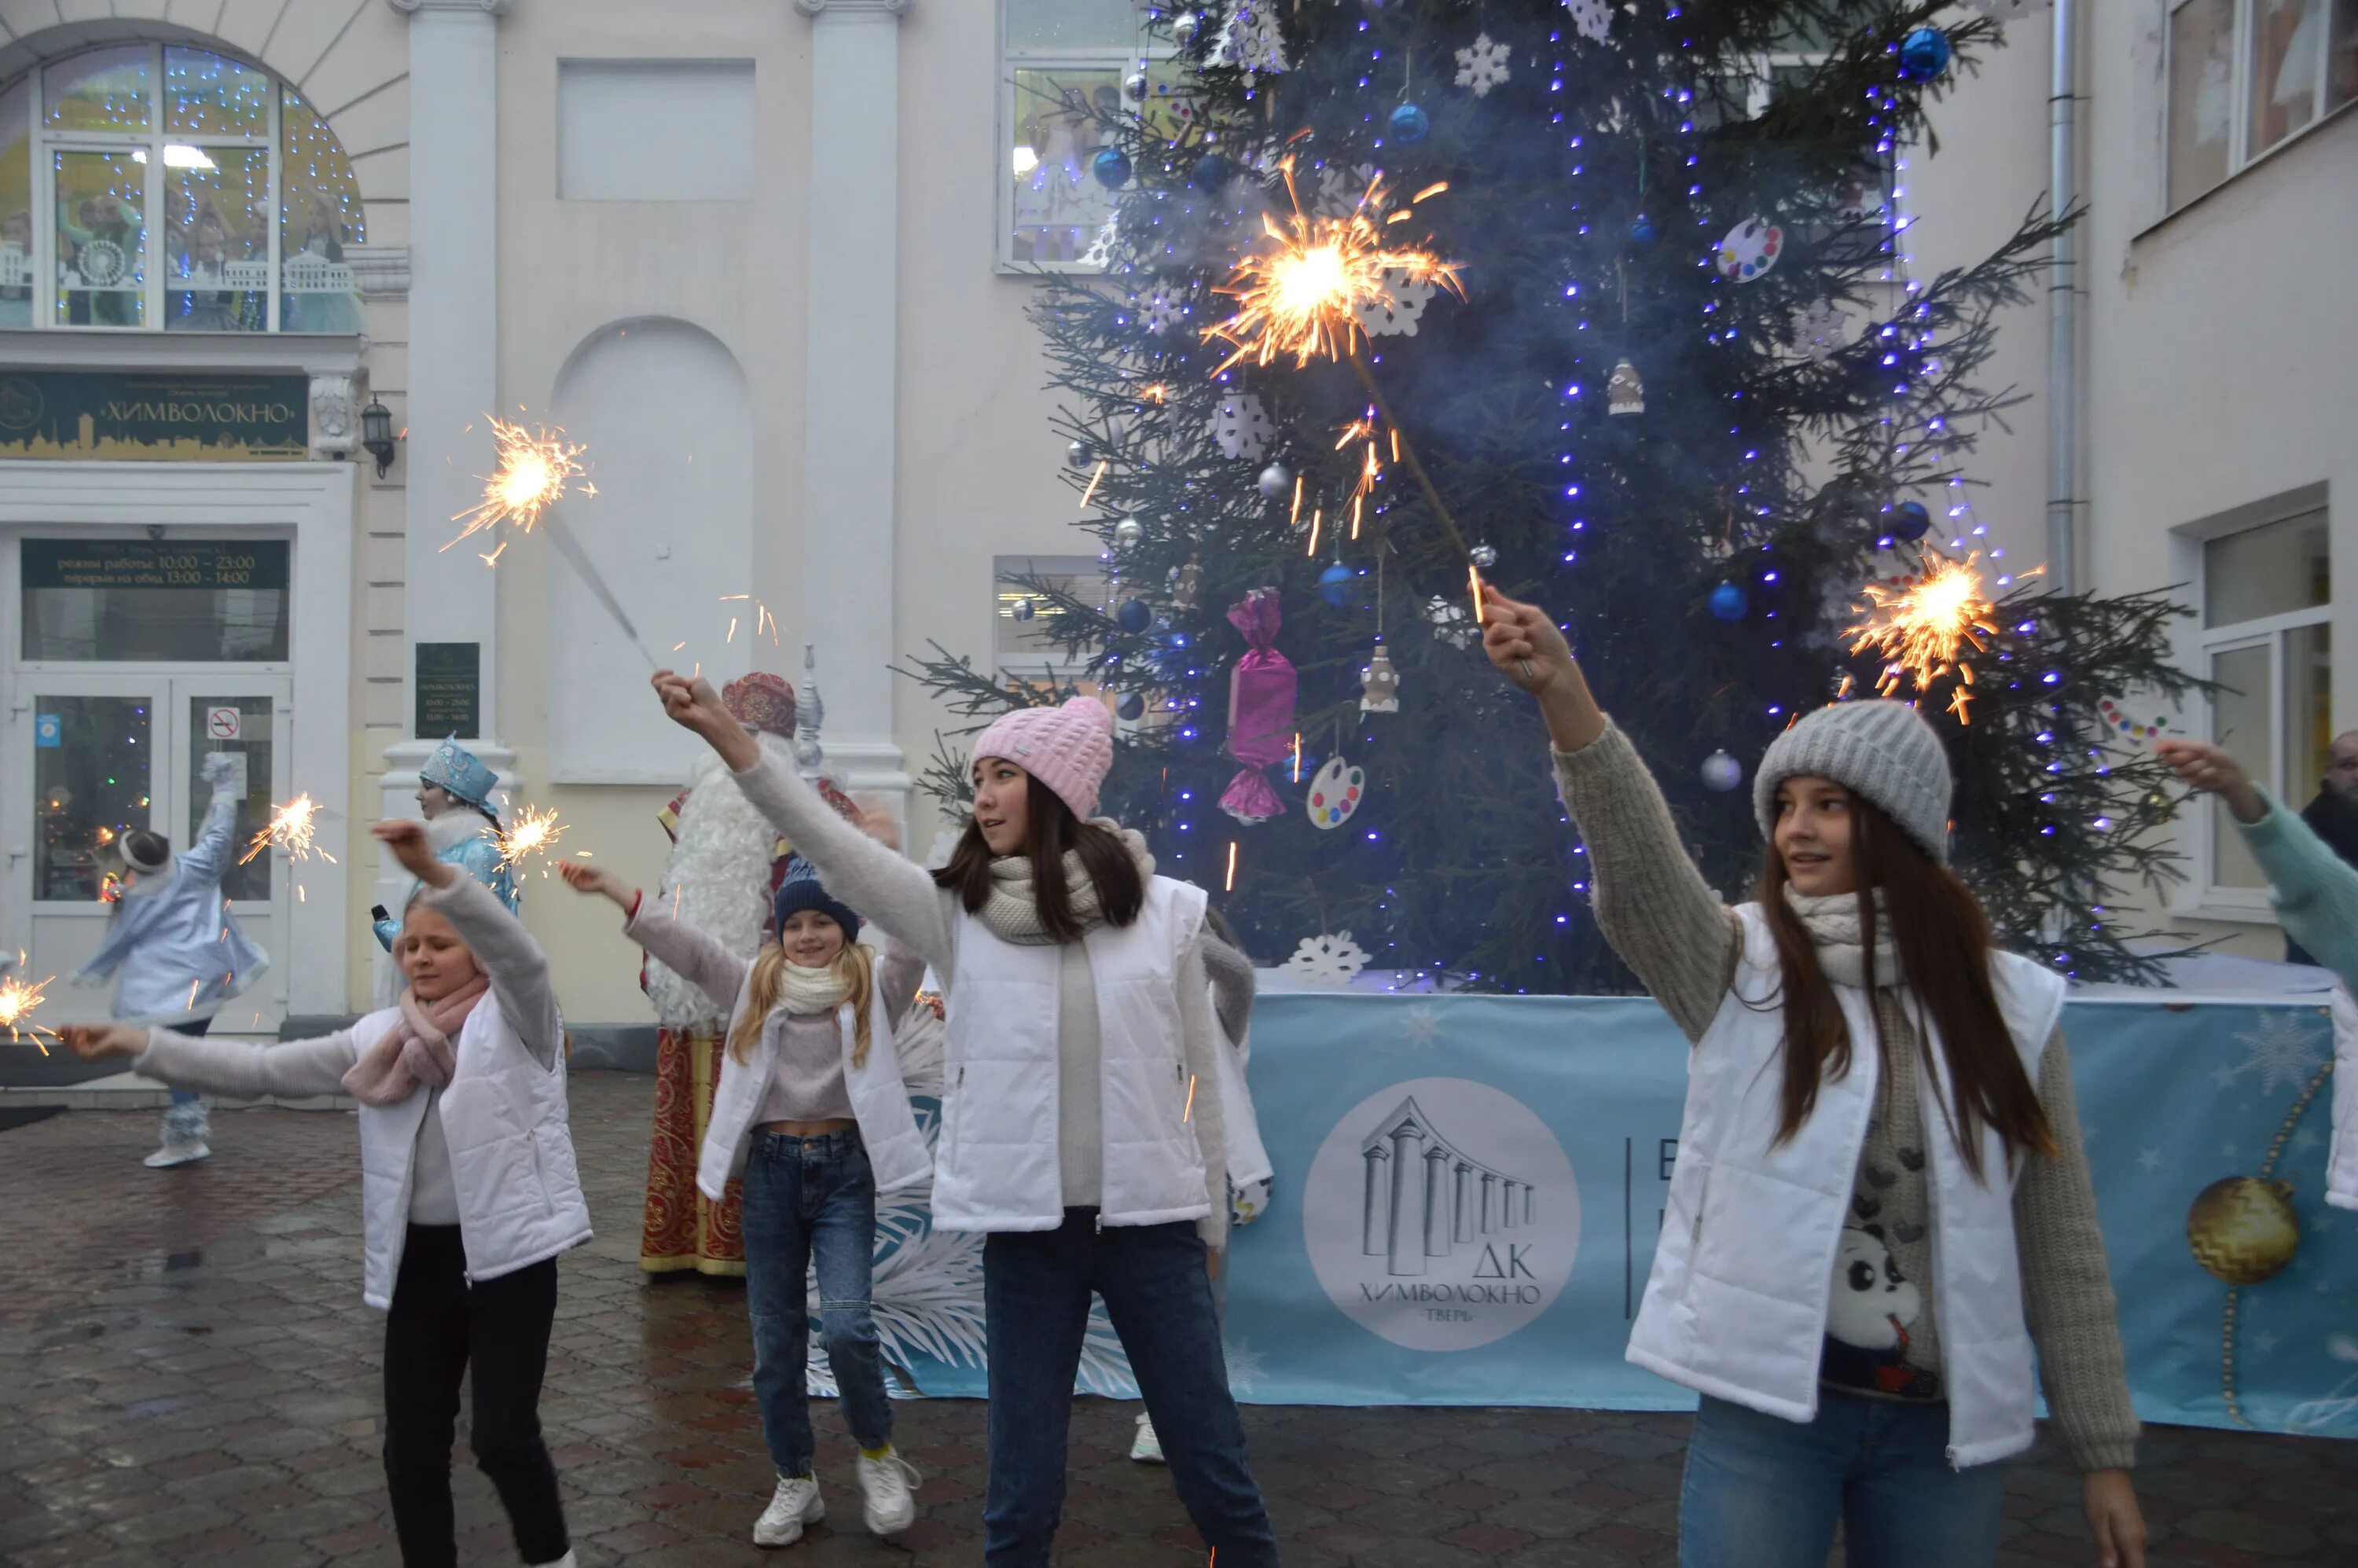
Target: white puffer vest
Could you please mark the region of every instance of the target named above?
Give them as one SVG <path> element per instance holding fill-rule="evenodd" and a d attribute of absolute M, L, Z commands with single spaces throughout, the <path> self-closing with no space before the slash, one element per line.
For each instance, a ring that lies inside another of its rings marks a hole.
<path fill-rule="evenodd" d="M 903 1078 L 894 1036 L 871 988 L 871 1045 L 864 1067 L 853 1065 L 857 1042 L 855 1012 L 848 1001 L 836 1010 L 847 1088 L 879 1196 L 923 1184 L 932 1173 L 932 1156 L 917 1126 Z M 741 1065 L 724 1044 L 710 1119 L 699 1155 L 698 1186 L 708 1199 L 721 1201 L 729 1180 L 742 1173 L 750 1152 L 751 1135 L 774 1067 L 777 1033 L 766 1023 L 748 1061 Z M 741 1015 L 753 973 L 750 968 L 730 1017 Z"/>
<path fill-rule="evenodd" d="M 2331 1010 L 2336 1056 L 2331 1138 L 2325 1200 L 2330 1206 L 2358 1210 L 2358 1007 L 2346 982 L 2337 982 L 2332 990 Z"/>
<path fill-rule="evenodd" d="M 396 1105 L 359 1108 L 363 1182 L 365 1302 L 381 1310 L 389 1308 L 406 1240 L 416 1137 L 430 1098 L 438 1108 L 450 1158 L 469 1281 L 494 1280 L 590 1240 L 591 1227 L 570 1140 L 564 1059 L 544 1070 L 488 995 L 471 1011 L 457 1039 L 454 1077 L 437 1098 L 422 1087 Z M 362 1056 L 400 1022 L 398 1010 L 384 1010 L 360 1020 L 352 1029 Z"/>
<path fill-rule="evenodd" d="M 1058 946 L 1011 944 L 960 910 L 954 998 L 948 1018 L 942 1129 L 934 1196 L 934 1225 L 953 1231 L 1053 1230 L 1065 1221 L 1058 1144 Z M 1189 1086 L 1176 990 L 1181 962 L 1202 921 L 1206 895 L 1198 888 L 1159 876 L 1149 879 L 1141 914 L 1129 927 L 1098 926 L 1084 936 L 1098 1000 L 1101 1044 L 1103 1167 L 1100 1223 L 1109 1226 L 1139 1226 L 1202 1218 L 1209 1212 L 1206 1172 L 1190 1119 Z"/>
<path fill-rule="evenodd" d="M 1774 941 L 1757 904 L 1739 907 L 1745 947 L 1728 997 L 1689 1057 L 1690 1078 L 1677 1159 L 1652 1270 L 1627 1353 L 1628 1359 L 1685 1387 L 1798 1423 L 1814 1419 L 1834 1258 L 1881 1073 L 1871 1000 L 1861 987 L 1833 986 L 1854 1047 L 1848 1073 L 1822 1083 L 1813 1114 L 1789 1142 L 1776 1144 L 1782 1075 L 1782 1008 L 1745 1006 L 1775 993 L 1781 980 Z M 1996 1132 L 1981 1132 L 1984 1184 L 1968 1172 L 1938 1105 L 1952 1102 L 1943 1055 L 1927 1021 L 1917 1020 L 1941 1098 L 1923 1095 L 1937 1312 L 1950 1411 L 1949 1461 L 1958 1468 L 2000 1459 L 2031 1445 L 2035 1402 L 2032 1346 L 2026 1327 L 2011 1205 L 2014 1176 Z M 2033 1084 L 2064 1003 L 2064 981 L 2025 958 L 1994 955 L 1996 992 L 2009 1035 Z"/>

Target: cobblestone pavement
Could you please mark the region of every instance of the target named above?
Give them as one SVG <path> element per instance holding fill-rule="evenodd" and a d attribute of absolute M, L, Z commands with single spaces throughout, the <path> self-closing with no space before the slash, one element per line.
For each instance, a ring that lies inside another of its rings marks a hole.
<path fill-rule="evenodd" d="M 381 1318 L 361 1306 L 357 1146 L 347 1114 L 253 1109 L 215 1115 L 215 1157 L 201 1166 L 155 1173 L 138 1165 L 157 1130 L 153 1112 L 74 1111 L 0 1135 L 0 1563 L 45 1565 L 389 1563 L 395 1561 L 378 1457 Z M 692 1278 L 647 1282 L 634 1262 L 651 1079 L 586 1073 L 576 1078 L 575 1128 L 601 1239 L 567 1261 L 544 1412 L 583 1563 L 723 1564 L 761 1559 L 748 1534 L 767 1490 L 739 1289 Z M 1254 1457 L 1291 1563 L 1309 1568 L 1670 1563 L 1686 1417 L 1526 1410 L 1357 1410 L 1254 1407 L 1245 1412 Z M 2358 1563 L 2358 1444 L 2163 1428 L 2148 1433 L 2140 1484 L 2163 1563 Z M 1200 1568 L 1202 1558 L 1164 1474 L 1126 1462 L 1133 1407 L 1088 1399 L 1077 1410 L 1063 1563 L 1124 1568 Z M 984 1466 L 981 1406 L 969 1400 L 900 1404 L 901 1444 L 926 1474 L 920 1523 L 891 1543 L 820 1528 L 783 1561 L 800 1565 L 976 1563 Z M 2069 1466 L 2047 1444 L 2008 1472 L 2008 1563 L 2092 1563 Z M 513 1562 L 497 1502 L 462 1453 L 455 1481 L 466 1561 Z M 816 1412 L 837 1518 L 857 1519 L 843 1428 L 830 1405 Z"/>

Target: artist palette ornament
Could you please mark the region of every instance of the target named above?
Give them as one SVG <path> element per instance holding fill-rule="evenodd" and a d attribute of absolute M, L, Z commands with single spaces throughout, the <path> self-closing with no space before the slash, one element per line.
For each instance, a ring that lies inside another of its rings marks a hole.
<path fill-rule="evenodd" d="M 1329 758 L 1311 779 L 1306 798 L 1308 817 L 1315 827 L 1331 830 L 1351 818 L 1361 802 L 1366 783 L 1364 770 L 1338 755 Z"/>
<path fill-rule="evenodd" d="M 1783 238 L 1780 227 L 1760 217 L 1747 219 L 1732 229 L 1720 243 L 1714 257 L 1719 274 L 1733 281 L 1749 281 L 1771 271 L 1782 249 Z"/>
<path fill-rule="evenodd" d="M 2132 710 L 2114 698 L 2107 697 L 2100 700 L 2099 708 L 2104 721 L 2125 738 L 2131 740 L 2152 741 L 2169 737 L 2173 734 L 2172 720 L 2169 715 L 2161 714 L 2148 720 L 2132 716 Z"/>

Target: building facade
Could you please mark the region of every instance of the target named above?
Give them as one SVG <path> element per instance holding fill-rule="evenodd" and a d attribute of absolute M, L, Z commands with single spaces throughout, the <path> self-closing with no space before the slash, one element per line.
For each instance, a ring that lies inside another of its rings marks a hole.
<path fill-rule="evenodd" d="M 1017 561 L 1084 571 L 1028 302 L 1031 267 L 1074 265 L 1105 216 L 1065 93 L 1116 89 L 1141 48 L 1133 0 L 0 0 L 0 567 L 9 735 L 0 782 L 0 936 L 38 977 L 71 971 L 105 921 L 105 837 L 136 822 L 185 837 L 201 813 L 195 765 L 209 749 L 245 757 L 249 831 L 300 794 L 322 807 L 308 859 L 266 847 L 229 879 L 237 915 L 276 961 L 232 1024 L 355 1011 L 374 985 L 369 906 L 399 899 L 365 824 L 409 811 L 424 754 L 451 732 L 501 770 L 509 804 L 557 810 L 562 844 L 651 883 L 666 848 L 656 820 L 695 755 L 644 693 L 651 662 L 805 677 L 814 650 L 828 769 L 851 795 L 901 817 L 921 852 L 936 814 L 910 787 L 946 716 L 889 665 L 931 639 L 986 664 L 1039 665 L 995 578 Z M 2358 236 L 2358 133 L 2351 127 L 2353 0 L 2136 0 L 2079 10 L 2071 66 L 2081 229 L 2068 481 L 2050 474 L 2049 301 L 2016 312 L 1992 374 L 2035 395 L 2028 416 L 1984 441 L 1974 519 L 2018 566 L 2044 557 L 2050 503 L 2069 509 L 2082 583 L 2104 593 L 2174 585 L 2198 611 L 2185 658 L 2240 691 L 2180 719 L 2266 752 L 2269 780 L 2299 800 L 2358 691 L 2358 579 L 2335 587 L 2358 445 L 2339 435 L 2358 392 L 2331 267 Z M 1943 150 L 1907 171 L 1919 269 L 1986 252 L 2050 187 L 2051 6 L 2009 5 L 2011 44 L 1939 112 Z M 608 908 L 532 877 L 525 903 L 579 1025 L 638 1025 L 650 1018 Z M 541 529 L 460 536 L 496 460 L 494 420 L 563 427 L 589 470 Z M 2184 843 L 2196 875 L 2176 914 L 2259 951 L 2274 937 L 2249 871 L 2193 819 Z M 555 524 L 614 597 L 629 634 L 551 535 Z M 103 1010 L 56 987 L 45 1021 Z"/>

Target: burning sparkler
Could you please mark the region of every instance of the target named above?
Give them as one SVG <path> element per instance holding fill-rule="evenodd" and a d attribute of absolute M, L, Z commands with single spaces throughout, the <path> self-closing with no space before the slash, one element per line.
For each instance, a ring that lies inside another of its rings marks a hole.
<path fill-rule="evenodd" d="M 45 988 L 54 980 L 54 977 L 37 982 L 26 982 L 10 976 L 0 979 L 0 1026 L 7 1029 L 12 1042 L 22 1041 L 29 1032 L 38 1046 L 38 1034 L 51 1032 L 26 1022 L 29 1016 L 41 1003 Z"/>
<path fill-rule="evenodd" d="M 275 849 L 287 855 L 291 861 L 299 862 L 316 854 L 331 864 L 336 863 L 332 855 L 316 846 L 315 839 L 319 806 L 304 793 L 282 806 L 275 806 L 268 825 L 252 838 L 248 849 L 240 859 L 240 865 L 251 862 L 266 849 Z"/>
<path fill-rule="evenodd" d="M 1877 689 L 1886 697 L 1896 691 L 1905 676 L 1920 691 L 1952 671 L 1962 679 L 1949 709 L 1964 720 L 1965 687 L 1974 684 L 1971 667 L 1959 662 L 1967 647 L 1982 651 L 1995 632 L 1995 610 L 1975 564 L 1977 552 L 1962 560 L 1928 557 L 1916 581 L 1893 587 L 1869 583 L 1861 589 L 1868 601 L 1861 622 L 1844 630 L 1854 654 L 1873 648 L 1885 659 L 1885 673 Z"/>
<path fill-rule="evenodd" d="M 565 438 L 562 429 L 525 427 L 489 417 L 498 460 L 497 471 L 483 477 L 483 498 L 476 506 L 452 518 L 466 524 L 460 539 L 511 521 L 522 531 L 530 532 L 548 507 L 565 495 L 569 481 L 587 473 L 578 460 L 588 449 Z"/>
<path fill-rule="evenodd" d="M 528 807 L 519 813 L 512 825 L 500 837 L 503 864 L 514 868 L 529 858 L 547 851 L 566 829 L 557 822 L 557 813 L 553 809 L 538 813 Z"/>

